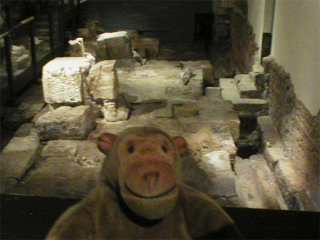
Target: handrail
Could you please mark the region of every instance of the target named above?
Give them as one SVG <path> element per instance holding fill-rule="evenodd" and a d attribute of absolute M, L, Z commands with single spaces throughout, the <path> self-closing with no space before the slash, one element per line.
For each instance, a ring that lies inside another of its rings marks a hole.
<path fill-rule="evenodd" d="M 10 33 L 17 29 L 23 25 L 24 25 L 34 20 L 35 18 L 32 16 L 28 18 L 21 21 L 9 30 L 4 33 L 0 35 L 0 39 L 1 39 L 9 35 L 10 35 Z"/>

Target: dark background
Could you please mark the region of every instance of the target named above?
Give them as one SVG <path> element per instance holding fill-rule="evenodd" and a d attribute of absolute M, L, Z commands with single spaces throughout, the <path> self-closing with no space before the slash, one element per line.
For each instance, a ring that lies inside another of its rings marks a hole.
<path fill-rule="evenodd" d="M 138 30 L 139 34 L 139 37 L 150 37 L 161 38 L 161 41 L 168 42 L 193 42 L 195 29 L 196 15 L 200 15 L 211 14 L 213 13 L 213 5 L 212 0 L 184 1 L 185 0 L 159 1 L 131 0 L 129 1 L 106 1 L 88 0 L 86 3 L 86 7 L 85 11 L 87 20 L 98 20 L 99 22 L 98 26 L 102 28 L 107 32 L 111 32 L 120 30 L 133 29 Z M 206 25 L 206 22 L 200 20 L 199 24 Z M 205 26 L 201 26 L 200 28 L 207 27 Z"/>
<path fill-rule="evenodd" d="M 1 239 L 43 239 L 46 235 L 58 217 L 69 207 L 79 201 L 79 199 L 67 199 L 51 197 L 18 196 L 8 195 L 1 195 Z M 320 239 L 319 228 L 320 212 L 291 211 L 277 210 L 238 208 L 224 208 L 234 220 L 243 234 L 248 239 Z"/>

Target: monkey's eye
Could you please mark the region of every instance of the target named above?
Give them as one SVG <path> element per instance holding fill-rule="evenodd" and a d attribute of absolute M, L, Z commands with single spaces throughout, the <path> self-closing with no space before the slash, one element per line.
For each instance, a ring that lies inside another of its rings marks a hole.
<path fill-rule="evenodd" d="M 131 154 L 134 153 L 135 149 L 134 145 L 130 145 L 128 148 L 128 152 Z"/>
<path fill-rule="evenodd" d="M 168 152 L 168 148 L 167 150 L 166 145 L 165 147 L 163 144 L 162 149 L 166 154 Z"/>

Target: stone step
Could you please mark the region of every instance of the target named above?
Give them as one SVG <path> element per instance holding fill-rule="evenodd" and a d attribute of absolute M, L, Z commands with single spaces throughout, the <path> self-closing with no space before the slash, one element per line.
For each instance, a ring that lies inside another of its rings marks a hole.
<path fill-rule="evenodd" d="M 241 98 L 261 98 L 261 94 L 259 90 L 257 89 L 255 79 L 252 75 L 248 74 L 239 74 L 241 75 L 236 75 L 235 78 L 238 89 L 240 93 Z"/>
<path fill-rule="evenodd" d="M 241 116 L 263 116 L 268 114 L 268 102 L 264 99 L 255 99 L 244 98 L 240 99 L 236 99 L 232 100 L 232 103 L 234 108 L 238 113 Z"/>
<path fill-rule="evenodd" d="M 267 163 L 262 154 L 252 155 L 249 159 L 242 159 L 237 157 L 235 164 L 235 168 L 236 176 L 235 180 L 237 193 L 243 206 L 251 208 L 281 209 L 288 209 L 288 208 L 283 198 L 273 173 L 270 169 Z"/>

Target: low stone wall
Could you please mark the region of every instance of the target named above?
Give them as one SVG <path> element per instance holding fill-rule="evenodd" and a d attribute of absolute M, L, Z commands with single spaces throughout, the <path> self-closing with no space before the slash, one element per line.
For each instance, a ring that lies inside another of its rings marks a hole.
<path fill-rule="evenodd" d="M 301 186 L 306 189 L 309 196 L 312 200 L 313 207 L 311 209 L 316 210 L 320 210 L 319 185 L 319 136 L 319 127 L 320 111 L 317 116 L 312 116 L 308 110 L 304 105 L 297 97 L 294 92 L 294 87 L 291 81 L 290 76 L 281 65 L 279 65 L 273 57 L 267 57 L 263 59 L 264 70 L 268 76 L 268 88 L 269 114 L 279 132 L 285 147 L 284 152 L 287 158 L 289 158 L 294 169 L 297 174 L 302 180 Z"/>

